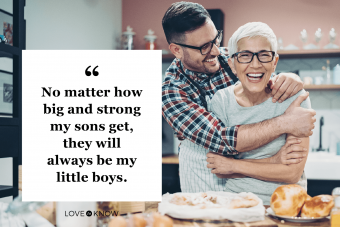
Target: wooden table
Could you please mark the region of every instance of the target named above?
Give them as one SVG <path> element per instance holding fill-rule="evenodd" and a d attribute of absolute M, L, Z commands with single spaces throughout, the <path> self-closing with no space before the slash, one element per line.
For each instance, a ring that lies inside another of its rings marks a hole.
<path fill-rule="evenodd" d="M 174 223 L 174 227 L 222 227 L 256 227 L 254 226 L 263 227 L 288 227 L 307 226 L 330 227 L 330 219 L 324 219 L 317 222 L 311 223 L 301 223 L 285 222 L 283 223 L 279 220 L 266 216 L 264 221 L 248 223 L 225 222 L 221 223 L 196 222 L 192 221 L 185 221 L 178 219 L 172 218 Z M 55 225 L 56 222 L 55 203 L 50 203 L 39 209 L 38 213 L 47 219 L 53 224 Z M 145 202 L 145 211 L 150 212 L 157 211 L 158 205 L 159 202 Z M 178 164 L 178 156 L 173 156 L 163 157 L 163 164 Z M 21 180 L 21 167 L 19 172 Z M 269 206 L 265 206 L 266 208 Z"/>
<path fill-rule="evenodd" d="M 162 157 L 162 164 L 179 164 L 179 162 L 178 155 L 172 155 L 170 156 L 166 156 Z"/>
<path fill-rule="evenodd" d="M 228 222 L 228 221 L 220 223 L 213 223 L 198 221 L 199 222 L 191 221 L 185 221 L 178 219 L 171 218 L 173 219 L 174 225 L 173 227 L 190 227 L 188 226 L 197 227 L 252 227 L 288 227 L 307 226 L 330 227 L 330 220 L 328 219 L 323 219 L 316 222 L 310 223 L 303 223 L 285 222 L 281 222 L 281 220 L 276 219 L 269 216 L 266 216 L 264 221 L 252 222 L 248 223 L 244 223 Z M 159 202 L 146 202 L 146 212 L 148 212 L 157 211 L 158 205 Z M 265 208 L 269 207 L 270 206 L 265 206 Z"/>

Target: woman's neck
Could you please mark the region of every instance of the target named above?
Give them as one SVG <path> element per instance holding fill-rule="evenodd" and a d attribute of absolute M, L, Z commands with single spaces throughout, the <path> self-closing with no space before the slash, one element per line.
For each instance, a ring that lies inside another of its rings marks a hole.
<path fill-rule="evenodd" d="M 238 103 L 240 105 L 244 107 L 249 107 L 257 105 L 262 103 L 272 96 L 270 95 L 272 94 L 266 92 L 265 90 L 256 93 L 252 92 L 251 92 L 243 87 L 241 83 L 240 83 L 235 86 L 234 91 L 235 96 Z"/>

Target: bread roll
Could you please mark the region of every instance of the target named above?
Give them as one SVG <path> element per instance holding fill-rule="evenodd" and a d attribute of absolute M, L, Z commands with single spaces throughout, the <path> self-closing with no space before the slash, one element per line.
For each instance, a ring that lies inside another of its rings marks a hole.
<path fill-rule="evenodd" d="M 134 214 L 132 218 L 133 220 L 133 226 L 136 227 L 145 227 L 147 226 L 147 222 L 144 218 L 143 215 L 139 214 Z"/>
<path fill-rule="evenodd" d="M 161 215 L 158 213 L 154 213 L 153 216 L 153 225 L 151 226 L 156 227 L 173 227 L 173 223 L 172 219 L 166 216 L 162 215 Z"/>
<path fill-rule="evenodd" d="M 330 212 L 334 205 L 333 197 L 329 195 L 320 195 L 313 197 L 311 200 L 307 200 L 302 208 L 301 213 L 301 217 L 321 217 L 328 216 Z"/>
<path fill-rule="evenodd" d="M 304 188 L 300 186 L 295 184 L 290 184 L 292 185 L 283 185 L 277 188 L 274 192 L 271 197 L 271 201 L 270 205 L 272 210 L 274 211 L 276 215 L 293 217 L 297 216 L 300 212 L 302 207 L 303 206 L 308 195 Z"/>
<path fill-rule="evenodd" d="M 115 217 L 109 221 L 108 226 L 109 227 L 127 227 L 127 223 L 125 219 L 123 217 L 119 216 Z"/>

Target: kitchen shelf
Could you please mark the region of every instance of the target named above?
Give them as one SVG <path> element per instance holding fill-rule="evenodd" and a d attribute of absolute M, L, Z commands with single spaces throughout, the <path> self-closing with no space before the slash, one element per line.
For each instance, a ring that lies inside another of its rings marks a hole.
<path fill-rule="evenodd" d="M 25 0 L 15 0 L 13 3 L 13 15 L 1 9 L 0 12 L 13 16 L 13 46 L 4 43 L 0 43 L 0 57 L 12 58 L 13 60 L 12 72 L 1 70 L 1 73 L 11 74 L 13 79 L 13 99 L 12 103 L 13 105 L 11 114 L 1 113 L 0 116 L 0 142 L 1 146 L 0 151 L 0 158 L 12 158 L 12 186 L 4 185 L 0 185 L 0 198 L 3 197 L 13 196 L 13 198 L 18 197 L 18 167 L 21 162 L 22 144 L 22 52 L 25 48 L 26 30 L 26 24 L 24 18 L 24 14 Z M 3 171 L 1 175 L 11 175 L 11 171 Z"/>
<path fill-rule="evenodd" d="M 340 49 L 317 49 L 313 50 L 291 50 L 283 51 L 285 50 L 278 51 L 279 57 L 282 59 L 301 58 L 314 58 L 333 57 L 340 57 Z"/>
<path fill-rule="evenodd" d="M 323 85 L 304 85 L 304 89 L 307 90 L 340 90 L 340 85 L 329 84 L 325 84 Z"/>
<path fill-rule="evenodd" d="M 340 49 L 316 49 L 314 50 L 289 50 L 285 51 L 285 50 L 278 51 L 278 52 L 280 59 L 284 59 L 303 58 L 319 58 L 336 57 L 340 57 Z M 171 52 L 170 54 L 162 55 L 162 58 L 163 62 L 171 62 L 175 57 Z"/>
<path fill-rule="evenodd" d="M 18 118 L 6 118 L 0 117 L 0 125 L 3 126 L 15 126 L 19 124 L 19 122 L 20 122 Z"/>
<path fill-rule="evenodd" d="M 0 56 L 3 57 L 8 57 L 12 58 L 13 56 L 11 55 L 20 55 L 21 53 L 21 49 L 17 47 L 2 43 L 0 43 Z"/>
<path fill-rule="evenodd" d="M 4 73 L 13 75 L 13 73 L 8 71 L 2 70 L 0 70 L 0 73 Z"/>
<path fill-rule="evenodd" d="M 6 186 L 0 185 L 0 198 L 5 197 L 12 196 L 15 188 L 11 186 Z M 17 188 L 16 190 L 18 190 Z"/>
<path fill-rule="evenodd" d="M 0 12 L 4 13 L 10 16 L 13 16 L 13 14 L 6 11 L 2 9 L 0 9 Z"/>

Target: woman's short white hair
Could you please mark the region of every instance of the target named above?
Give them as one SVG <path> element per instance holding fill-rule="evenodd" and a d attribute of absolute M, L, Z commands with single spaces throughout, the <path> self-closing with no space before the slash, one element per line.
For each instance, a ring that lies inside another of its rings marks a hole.
<path fill-rule="evenodd" d="M 242 26 L 237 29 L 229 40 L 228 45 L 228 53 L 230 57 L 237 52 L 238 48 L 237 44 L 240 39 L 247 37 L 251 38 L 254 37 L 258 36 L 266 38 L 269 42 L 271 46 L 271 51 L 273 51 L 277 54 L 277 41 L 276 36 L 273 31 L 267 24 L 260 22 L 251 22 Z"/>

